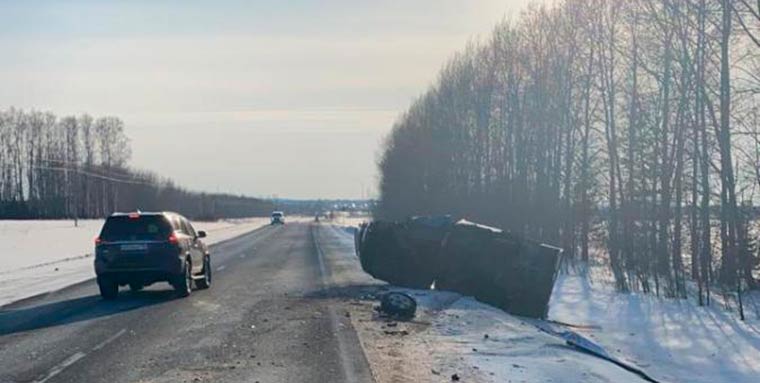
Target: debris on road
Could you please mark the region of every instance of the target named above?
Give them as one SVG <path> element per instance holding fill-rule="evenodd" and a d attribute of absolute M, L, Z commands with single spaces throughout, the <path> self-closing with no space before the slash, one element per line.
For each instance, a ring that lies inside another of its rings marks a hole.
<path fill-rule="evenodd" d="M 405 336 L 409 335 L 409 332 L 406 330 L 386 330 L 383 332 L 387 335 L 396 335 Z"/>
<path fill-rule="evenodd" d="M 381 299 L 380 312 L 389 317 L 401 320 L 409 320 L 415 317 L 417 307 L 416 301 L 411 295 L 401 292 L 390 292 L 383 295 Z"/>
<path fill-rule="evenodd" d="M 580 351 L 610 362 L 641 377 L 645 381 L 653 383 L 659 383 L 659 381 L 653 378 L 640 368 L 632 363 L 627 362 L 620 359 L 607 352 L 603 347 L 578 333 L 570 330 L 558 330 L 552 324 L 542 321 L 537 321 L 533 324 L 541 331 L 565 340 L 568 345 Z"/>

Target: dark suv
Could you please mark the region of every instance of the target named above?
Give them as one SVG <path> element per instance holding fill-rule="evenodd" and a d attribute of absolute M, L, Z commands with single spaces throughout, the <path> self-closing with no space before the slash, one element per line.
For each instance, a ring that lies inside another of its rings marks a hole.
<path fill-rule="evenodd" d="M 283 225 L 285 224 L 285 220 L 284 213 L 281 211 L 274 211 L 271 216 L 271 225 L 274 225 L 278 224 Z"/>
<path fill-rule="evenodd" d="M 210 254 L 205 244 L 200 240 L 207 235 L 204 231 L 196 232 L 188 220 L 179 214 L 167 212 L 153 213 L 135 212 L 133 213 L 115 213 L 107 219 L 99 236 L 95 241 L 95 270 L 101 295 L 105 299 L 116 299 L 120 286 L 128 285 L 132 291 L 139 291 L 145 286 L 161 281 L 168 281 L 182 297 L 189 296 L 194 283 L 198 289 L 207 289 L 211 283 L 211 273 Z"/>

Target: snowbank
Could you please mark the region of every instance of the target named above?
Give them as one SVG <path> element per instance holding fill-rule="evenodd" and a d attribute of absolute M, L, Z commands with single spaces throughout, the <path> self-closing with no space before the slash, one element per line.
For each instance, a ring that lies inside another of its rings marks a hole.
<path fill-rule="evenodd" d="M 102 227 L 103 220 L 80 220 L 75 228 L 73 221 L 0 221 L 0 260 L 4 266 L 0 274 L 0 306 L 27 297 L 62 288 L 92 278 L 94 274 L 92 264 L 93 241 Z M 241 235 L 269 223 L 269 217 L 209 222 L 194 222 L 193 226 L 198 230 L 204 230 L 208 232 L 207 244 L 212 244 Z"/>
<path fill-rule="evenodd" d="M 573 329 L 587 336 L 603 346 L 616 357 L 631 362 L 645 370 L 655 378 L 667 382 L 713 383 L 717 382 L 752 383 L 760 381 L 760 322 L 755 299 L 748 299 L 747 322 L 741 322 L 736 312 L 727 310 L 719 304 L 708 307 L 698 307 L 693 300 L 664 299 L 649 295 L 616 293 L 608 284 L 590 284 L 585 277 L 577 275 L 562 275 L 557 281 L 550 305 L 549 319 L 579 326 Z"/>

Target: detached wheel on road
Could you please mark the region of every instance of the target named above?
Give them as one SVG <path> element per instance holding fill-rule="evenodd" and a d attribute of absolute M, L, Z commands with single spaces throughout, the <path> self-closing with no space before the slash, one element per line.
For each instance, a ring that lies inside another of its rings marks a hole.
<path fill-rule="evenodd" d="M 381 297 L 381 303 L 380 310 L 387 315 L 398 319 L 407 320 L 414 318 L 415 314 L 416 314 L 417 304 L 414 298 L 405 293 L 399 292 L 390 292 Z"/>
<path fill-rule="evenodd" d="M 211 272 L 210 258 L 206 255 L 203 262 L 203 278 L 195 281 L 198 289 L 208 289 L 211 285 L 211 281 L 212 277 Z"/>
<path fill-rule="evenodd" d="M 107 278 L 103 277 L 104 278 L 98 278 L 97 281 L 101 297 L 106 300 L 115 300 L 118 296 L 119 287 L 118 283 Z"/>
<path fill-rule="evenodd" d="M 186 297 L 190 295 L 192 288 L 193 279 L 192 276 L 192 269 L 191 262 L 187 261 L 184 268 L 183 274 L 176 276 L 176 280 L 174 281 L 173 286 L 177 293 L 179 297 Z"/>

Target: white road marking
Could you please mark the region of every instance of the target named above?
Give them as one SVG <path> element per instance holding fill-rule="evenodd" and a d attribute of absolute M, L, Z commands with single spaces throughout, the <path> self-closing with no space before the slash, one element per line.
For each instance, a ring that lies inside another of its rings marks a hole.
<path fill-rule="evenodd" d="M 77 352 L 64 360 L 49 370 L 48 374 L 43 378 L 35 382 L 37 383 L 44 383 L 53 378 L 78 361 L 87 356 L 87 354 L 83 352 Z M 126 333 L 126 329 L 122 329 L 102 342 L 93 347 L 92 351 L 98 351 L 117 339 Z"/>
<path fill-rule="evenodd" d="M 46 382 L 59 374 L 63 371 L 68 367 L 75 363 L 86 356 L 86 354 L 82 352 L 77 352 L 66 359 L 57 365 L 52 368 L 46 376 L 42 379 L 37 381 L 37 383 L 42 383 Z"/>
<path fill-rule="evenodd" d="M 217 267 L 216 271 L 218 272 L 224 270 L 226 267 L 226 265 L 222 265 L 218 267 Z"/>
<path fill-rule="evenodd" d="M 338 352 L 343 373 L 346 381 L 353 382 L 358 381 L 359 374 L 347 353 L 346 339 L 343 331 L 339 331 L 343 326 L 339 318 L 333 305 L 328 304 L 327 309 L 333 334 L 335 335 L 338 344 Z M 326 287 L 330 284 L 330 279 L 324 260 L 324 253 L 319 242 L 316 227 L 312 225 L 310 229 L 311 231 L 312 241 L 317 254 L 317 258 L 320 272 L 322 285 Z"/>
<path fill-rule="evenodd" d="M 327 287 L 328 284 L 327 279 L 327 274 L 326 267 L 323 260 L 323 252 L 316 236 L 314 227 L 312 225 L 311 232 L 313 243 L 317 253 L 318 264 L 321 276 L 322 276 L 322 284 Z"/>
<path fill-rule="evenodd" d="M 126 329 L 123 329 L 118 332 L 104 341 L 97 345 L 93 348 L 93 351 L 97 351 L 103 348 L 107 345 L 112 342 L 126 333 Z"/>

